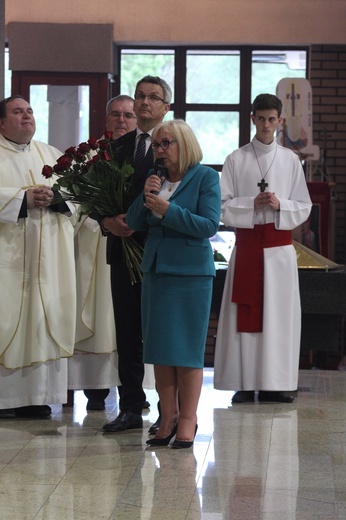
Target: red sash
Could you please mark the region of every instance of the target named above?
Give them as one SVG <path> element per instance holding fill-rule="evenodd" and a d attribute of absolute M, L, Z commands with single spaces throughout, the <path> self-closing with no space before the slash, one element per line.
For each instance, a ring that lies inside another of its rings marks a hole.
<path fill-rule="evenodd" d="M 274 224 L 268 224 L 264 225 L 257 225 L 252 229 L 236 228 L 236 251 L 235 266 L 233 282 L 232 302 L 238 303 L 237 332 L 262 332 L 263 314 L 263 273 L 264 269 L 263 250 L 267 248 L 287 245 L 292 244 L 292 238 L 291 231 L 276 230 Z"/>

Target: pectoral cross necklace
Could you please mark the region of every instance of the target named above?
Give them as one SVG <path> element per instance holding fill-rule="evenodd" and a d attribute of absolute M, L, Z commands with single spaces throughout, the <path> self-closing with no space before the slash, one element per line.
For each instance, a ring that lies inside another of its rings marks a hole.
<path fill-rule="evenodd" d="M 273 164 L 276 156 L 277 150 L 277 145 L 276 145 L 273 159 L 268 169 L 264 175 L 263 175 L 262 171 L 257 154 L 254 146 L 253 143 L 251 143 L 257 162 L 261 176 L 261 181 L 256 185 L 260 188 L 260 192 L 264 192 L 266 187 L 268 187 L 268 183 L 265 182 L 265 179 Z"/>

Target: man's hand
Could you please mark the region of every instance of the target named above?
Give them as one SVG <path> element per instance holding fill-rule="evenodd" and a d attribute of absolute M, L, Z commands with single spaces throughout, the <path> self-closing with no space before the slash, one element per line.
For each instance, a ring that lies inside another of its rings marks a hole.
<path fill-rule="evenodd" d="M 126 214 L 120 214 L 114 217 L 105 217 L 102 221 L 102 225 L 105 230 L 110 232 L 114 235 L 120 237 L 127 237 L 131 236 L 134 232 L 125 222 Z"/>
<path fill-rule="evenodd" d="M 270 207 L 274 210 L 279 211 L 280 209 L 280 202 L 277 198 L 274 192 L 270 194 L 271 195 L 269 203 Z"/>
<path fill-rule="evenodd" d="M 28 209 L 48 207 L 52 203 L 54 196 L 53 192 L 49 186 L 39 186 L 39 187 L 26 190 L 27 200 L 27 207 Z"/>
<path fill-rule="evenodd" d="M 255 197 L 254 202 L 254 207 L 257 209 L 262 208 L 269 205 L 272 209 L 278 211 L 280 208 L 280 202 L 275 195 L 275 193 L 267 192 L 261 192 Z"/>

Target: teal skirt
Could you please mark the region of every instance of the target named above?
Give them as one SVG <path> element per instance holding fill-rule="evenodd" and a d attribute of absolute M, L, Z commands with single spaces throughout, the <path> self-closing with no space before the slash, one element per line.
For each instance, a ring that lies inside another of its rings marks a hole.
<path fill-rule="evenodd" d="M 143 339 L 143 361 L 149 364 L 203 368 L 206 339 L 209 321 L 213 284 L 213 276 L 175 276 L 151 273 L 144 273 L 142 288 L 142 317 Z"/>

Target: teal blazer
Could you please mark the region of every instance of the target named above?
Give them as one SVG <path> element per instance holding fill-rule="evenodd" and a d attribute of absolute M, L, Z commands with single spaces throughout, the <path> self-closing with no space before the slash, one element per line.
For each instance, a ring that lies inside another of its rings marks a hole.
<path fill-rule="evenodd" d="M 143 273 L 153 270 L 157 273 L 183 276 L 196 275 L 215 276 L 215 269 L 212 249 L 209 239 L 217 233 L 220 219 L 221 201 L 219 174 L 211 168 L 201 164 L 197 164 L 187 170 L 180 184 L 169 200 L 170 204 L 165 216 L 161 219 L 153 215 L 151 211 L 144 207 L 144 194 L 138 196 L 127 211 L 126 222 L 133 229 L 147 233 L 141 269 Z M 152 169 L 147 175 L 153 174 Z"/>

